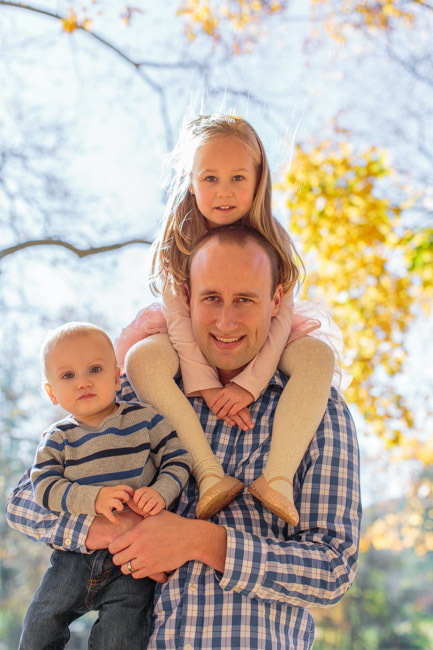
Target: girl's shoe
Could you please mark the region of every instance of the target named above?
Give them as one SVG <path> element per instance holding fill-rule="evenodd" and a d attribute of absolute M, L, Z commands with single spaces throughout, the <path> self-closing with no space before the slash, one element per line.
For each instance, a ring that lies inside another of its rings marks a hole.
<path fill-rule="evenodd" d="M 269 510 L 289 524 L 296 526 L 299 521 L 299 515 L 293 502 L 279 492 L 270 487 L 270 483 L 275 480 L 283 480 L 293 485 L 291 481 L 285 477 L 280 476 L 274 477 L 268 481 L 262 474 L 248 487 L 248 491 L 256 498 L 262 502 Z"/>
<path fill-rule="evenodd" d="M 199 519 L 208 519 L 228 505 L 239 493 L 243 489 L 244 485 L 241 481 L 231 476 L 226 475 L 222 478 L 215 475 L 207 474 L 206 478 L 213 476 L 220 479 L 212 487 L 208 488 L 199 500 L 196 509 L 196 517 Z"/>

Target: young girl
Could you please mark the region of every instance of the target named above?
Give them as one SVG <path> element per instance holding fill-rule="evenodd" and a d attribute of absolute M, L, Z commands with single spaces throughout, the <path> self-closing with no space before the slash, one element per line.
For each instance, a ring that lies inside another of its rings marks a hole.
<path fill-rule="evenodd" d="M 193 461 L 192 471 L 198 484 L 199 494 L 196 517 L 206 520 L 224 507 L 242 490 L 243 484 L 233 477 L 225 475 L 220 463 L 211 450 L 194 410 L 185 396 L 201 394 L 212 412 L 231 425 L 237 424 L 245 431 L 253 427 L 247 407 L 267 385 L 277 366 L 290 378 L 280 398 L 275 414 L 270 454 L 263 474 L 247 489 L 275 514 L 294 526 L 299 520 L 293 497 L 293 477 L 325 411 L 335 365 L 335 355 L 330 347 L 318 339 L 305 335 L 320 327 L 320 321 L 294 313 L 293 290 L 298 279 L 295 250 L 288 234 L 272 215 L 270 173 L 262 143 L 251 125 L 239 117 L 216 114 L 201 117 L 184 126 L 172 157 L 175 172 L 170 189 L 168 203 L 161 230 L 154 244 L 152 272 L 152 289 L 162 295 L 162 304 L 143 309 L 115 342 L 119 365 L 125 364 L 127 375 L 140 400 L 149 402 L 170 420 L 184 446 L 190 451 Z M 195 342 L 188 310 L 182 297 L 188 257 L 195 242 L 209 230 L 238 221 L 259 231 L 277 250 L 280 261 L 280 279 L 284 292 L 283 303 L 278 315 L 272 319 L 269 337 L 257 356 L 231 383 L 222 388 L 215 369 L 208 364 Z M 174 380 L 179 371 L 179 360 L 184 394 Z"/>

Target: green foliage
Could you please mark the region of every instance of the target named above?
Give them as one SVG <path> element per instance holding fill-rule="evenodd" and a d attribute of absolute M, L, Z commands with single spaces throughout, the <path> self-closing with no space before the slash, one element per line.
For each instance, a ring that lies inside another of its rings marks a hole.
<path fill-rule="evenodd" d="M 433 553 L 420 557 L 412 549 L 399 553 L 386 550 L 379 551 L 372 548 L 368 553 L 361 555 L 359 570 L 354 585 L 342 601 L 330 610 L 314 611 L 317 628 L 315 650 L 410 650 L 430 650 L 433 645 L 433 597 L 431 587 L 433 576 Z"/>

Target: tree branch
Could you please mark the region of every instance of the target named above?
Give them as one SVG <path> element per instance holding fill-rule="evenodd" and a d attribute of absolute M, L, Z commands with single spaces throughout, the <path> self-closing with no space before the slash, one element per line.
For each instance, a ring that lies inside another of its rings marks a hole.
<path fill-rule="evenodd" d="M 124 247 L 136 244 L 145 245 L 151 245 L 151 241 L 143 239 L 134 239 L 98 247 L 90 247 L 86 249 L 81 249 L 65 241 L 47 238 L 42 240 L 30 240 L 7 248 L 0 251 L 0 259 L 4 258 L 17 252 L 24 249 L 39 246 L 59 246 L 67 249 L 75 254 L 80 258 L 88 256 L 120 249 Z"/>
<path fill-rule="evenodd" d="M 160 101 L 161 113 L 165 128 L 167 148 L 170 150 L 174 144 L 171 126 L 169 119 L 166 99 L 164 87 L 158 84 L 149 77 L 143 69 L 143 65 L 149 65 L 149 64 L 136 62 L 127 55 L 121 50 L 108 41 L 94 32 L 86 29 L 77 23 L 76 29 L 99 42 L 99 43 L 113 52 L 127 63 L 132 66 L 143 80 L 159 95 Z M 0 6 L 8 6 L 18 9 L 22 9 L 53 18 L 59 21 L 65 20 L 66 18 L 56 13 L 26 4 L 22 3 L 13 2 L 9 0 L 0 0 Z"/>

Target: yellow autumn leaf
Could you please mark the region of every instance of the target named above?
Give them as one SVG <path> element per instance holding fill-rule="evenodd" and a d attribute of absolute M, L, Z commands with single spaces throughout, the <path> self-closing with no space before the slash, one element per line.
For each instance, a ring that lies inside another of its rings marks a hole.
<path fill-rule="evenodd" d="M 70 33 L 74 32 L 79 26 L 78 27 L 77 17 L 73 10 L 74 9 L 69 9 L 68 13 L 68 17 L 64 19 L 60 19 L 63 25 L 63 31 Z"/>

